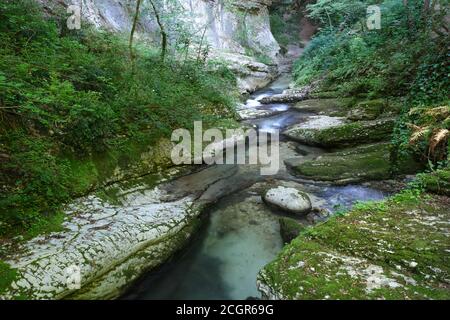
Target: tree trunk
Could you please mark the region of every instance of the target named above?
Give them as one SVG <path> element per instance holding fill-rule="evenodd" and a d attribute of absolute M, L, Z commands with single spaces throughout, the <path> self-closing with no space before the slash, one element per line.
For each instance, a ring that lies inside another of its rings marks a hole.
<path fill-rule="evenodd" d="M 166 56 L 168 37 L 163 23 L 162 22 L 159 12 L 156 7 L 153 0 L 149 0 L 152 7 L 156 17 L 157 23 L 160 29 L 161 37 L 161 60 L 164 62 Z"/>
<path fill-rule="evenodd" d="M 408 27 L 408 37 L 411 38 L 414 31 L 414 23 L 411 17 L 411 13 L 409 7 L 408 0 L 403 0 L 403 4 L 405 8 L 406 12 L 407 23 Z"/>
<path fill-rule="evenodd" d="M 140 12 L 140 8 L 142 0 L 137 0 L 136 5 L 136 9 L 133 21 L 129 42 L 129 47 L 130 59 L 133 67 L 134 67 L 134 63 L 135 57 L 133 50 L 133 45 L 134 35 L 136 30 L 137 24 L 139 17 Z"/>

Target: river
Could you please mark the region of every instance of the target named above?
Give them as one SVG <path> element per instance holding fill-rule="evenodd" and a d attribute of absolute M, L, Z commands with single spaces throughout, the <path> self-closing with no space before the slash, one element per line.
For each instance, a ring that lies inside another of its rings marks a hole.
<path fill-rule="evenodd" d="M 186 181 L 198 183 L 206 175 L 214 175 L 221 171 L 235 171 L 232 175 L 222 181 L 222 188 L 230 188 L 230 192 L 218 201 L 208 212 L 206 222 L 192 241 L 190 245 L 161 267 L 143 276 L 123 295 L 122 299 L 236 299 L 261 298 L 256 286 L 256 275 L 264 266 L 276 257 L 283 247 L 283 242 L 280 235 L 279 217 L 282 213 L 273 212 L 267 208 L 261 200 L 260 189 L 264 187 L 265 178 L 259 175 L 259 166 L 235 165 L 225 169 L 223 165 L 210 167 L 182 179 Z M 272 178 L 301 183 L 305 191 L 321 201 L 321 205 L 333 212 L 344 207 L 349 209 L 356 201 L 379 200 L 387 195 L 381 191 L 361 185 L 335 186 L 302 181 L 293 176 L 283 164 L 280 172 Z M 244 121 L 248 124 L 255 125 L 258 129 L 267 131 L 280 130 L 292 124 L 304 121 L 311 114 L 294 111 L 286 104 L 263 105 L 258 102 L 260 98 L 282 92 L 289 84 L 289 78 L 283 76 L 266 88 L 251 95 L 244 106 L 256 112 L 270 112 L 274 115 Z M 282 139 L 280 143 L 280 161 L 299 155 L 294 143 Z M 313 156 L 325 151 L 315 148 L 301 146 Z M 174 184 L 173 188 L 186 188 L 189 184 L 180 181 Z M 300 222 L 308 224 L 306 220 Z"/>

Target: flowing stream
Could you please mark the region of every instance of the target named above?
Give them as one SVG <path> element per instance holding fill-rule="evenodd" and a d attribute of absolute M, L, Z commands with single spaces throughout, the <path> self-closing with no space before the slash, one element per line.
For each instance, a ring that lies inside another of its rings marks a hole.
<path fill-rule="evenodd" d="M 260 298 L 256 285 L 256 278 L 259 271 L 277 256 L 283 246 L 279 228 L 279 217 L 282 213 L 272 212 L 261 201 L 260 193 L 265 177 L 260 177 L 259 166 L 239 165 L 209 166 L 200 173 L 195 173 L 176 182 L 173 187 L 176 190 L 187 188 L 194 183 L 200 183 L 206 176 L 215 176 L 227 171 L 232 173 L 213 188 L 230 189 L 209 211 L 207 221 L 194 238 L 190 245 L 162 267 L 143 276 L 134 284 L 122 298 L 127 299 L 245 299 L 251 297 Z M 377 200 L 387 196 L 382 192 L 362 185 L 334 186 L 302 181 L 292 176 L 283 164 L 283 160 L 298 156 L 294 143 L 282 140 L 280 144 L 280 163 L 282 167 L 279 173 L 270 179 L 279 179 L 301 183 L 306 191 L 320 201 L 320 205 L 334 211 L 337 207 L 349 207 L 357 201 Z M 282 129 L 292 124 L 304 121 L 310 114 L 295 111 L 285 104 L 263 105 L 258 102 L 260 98 L 282 92 L 289 84 L 289 78 L 282 77 L 271 85 L 249 97 L 245 107 L 255 111 L 272 112 L 271 116 L 244 121 L 257 126 L 259 130 L 271 131 Z M 302 146 L 314 155 L 320 154 L 323 150 Z"/>

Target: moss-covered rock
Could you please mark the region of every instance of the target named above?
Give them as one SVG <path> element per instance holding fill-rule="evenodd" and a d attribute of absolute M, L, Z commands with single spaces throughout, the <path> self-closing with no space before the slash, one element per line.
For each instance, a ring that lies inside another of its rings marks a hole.
<path fill-rule="evenodd" d="M 448 168 L 437 170 L 434 172 L 420 175 L 419 179 L 421 183 L 428 191 L 439 194 L 450 196 L 450 168 L 446 167 Z"/>
<path fill-rule="evenodd" d="M 382 99 L 377 99 L 375 100 L 369 100 L 360 102 L 353 108 L 349 111 L 347 117 L 351 120 L 357 121 L 362 120 L 373 120 L 379 117 L 383 113 L 386 103 L 386 101 Z"/>
<path fill-rule="evenodd" d="M 311 93 L 310 93 L 309 97 L 312 99 L 324 99 L 333 98 L 337 98 L 341 97 L 341 94 L 337 91 L 319 91 Z"/>
<path fill-rule="evenodd" d="M 295 125 L 287 129 L 287 130 L 282 133 L 289 138 L 309 145 L 316 145 L 328 148 L 334 148 L 353 145 L 390 140 L 395 123 L 395 118 L 385 118 L 371 121 L 361 121 L 350 123 L 346 123 L 330 127 L 320 128 L 321 127 L 315 128 L 308 127 L 303 124 Z"/>
<path fill-rule="evenodd" d="M 344 116 L 347 114 L 350 107 L 353 103 L 353 98 L 334 98 L 332 99 L 315 99 L 305 100 L 297 103 L 292 107 L 299 111 L 311 112 L 333 116 Z"/>
<path fill-rule="evenodd" d="M 282 217 L 279 219 L 280 229 L 280 233 L 282 238 L 285 243 L 289 243 L 299 235 L 302 230 L 304 230 L 305 227 L 296 220 L 288 217 Z"/>
<path fill-rule="evenodd" d="M 360 205 L 345 215 L 335 217 L 304 232 L 289 244 L 276 259 L 262 270 L 258 277 L 258 285 L 265 297 L 283 299 L 450 299 L 450 291 L 448 283 L 450 269 L 449 232 L 450 206 L 446 197 L 424 195 L 418 196 L 410 192 L 406 192 L 384 202 Z"/>
<path fill-rule="evenodd" d="M 354 148 L 345 149 L 341 151 L 326 154 L 319 156 L 312 160 L 302 162 L 291 169 L 295 174 L 303 178 L 320 181 L 329 181 L 340 184 L 371 180 L 380 180 L 390 178 L 390 143 L 380 143 L 361 146 Z"/>

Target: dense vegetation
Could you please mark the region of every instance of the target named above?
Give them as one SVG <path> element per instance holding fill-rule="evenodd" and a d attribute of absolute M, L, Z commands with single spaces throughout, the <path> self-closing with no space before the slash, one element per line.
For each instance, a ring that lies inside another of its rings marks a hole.
<path fill-rule="evenodd" d="M 411 153 L 426 163 L 430 162 L 433 169 L 447 166 L 447 143 L 450 125 L 450 112 L 448 92 L 450 71 L 448 46 L 449 40 L 445 17 L 449 13 L 445 1 L 407 1 L 391 0 L 381 1 L 319 0 L 313 4 L 307 5 L 309 15 L 321 28 L 306 49 L 304 55 L 296 62 L 294 75 L 298 85 L 306 85 L 316 80 L 320 80 L 320 91 L 327 92 L 339 96 L 357 96 L 370 99 L 382 98 L 400 103 L 402 111 L 398 121 L 393 143 L 398 147 L 400 157 Z M 381 29 L 369 30 L 366 24 L 366 10 L 368 5 L 378 3 L 381 9 Z"/>
<path fill-rule="evenodd" d="M 57 212 L 60 205 L 75 195 L 87 192 L 92 186 L 92 170 L 85 165 L 85 160 L 105 156 L 112 152 L 116 157 L 120 149 L 125 156 L 133 153 L 127 149 L 134 145 L 147 147 L 162 137 L 169 137 L 173 129 L 181 127 L 190 128 L 194 120 L 202 120 L 212 125 L 222 116 L 233 117 L 229 93 L 234 84 L 234 77 L 223 67 L 216 65 L 209 68 L 201 61 L 174 61 L 168 57 L 162 62 L 157 51 L 149 48 L 139 48 L 136 53 L 135 68 L 132 68 L 126 39 L 85 28 L 79 31 L 70 31 L 66 29 L 64 16 L 51 19 L 43 17 L 39 7 L 28 0 L 0 2 L 0 98 L 0 182 L 1 186 L 0 201 L 0 237 L 25 230 L 34 233 L 33 229 L 44 230 L 58 224 L 61 219 Z"/>
<path fill-rule="evenodd" d="M 271 30 L 278 43 L 279 43 L 283 51 L 286 51 L 288 45 L 293 43 L 302 45 L 300 37 L 301 26 L 299 22 L 302 16 L 302 11 L 303 7 L 293 4 L 293 6 L 285 6 L 281 5 L 277 2 L 274 2 L 274 4 L 271 8 L 270 13 L 270 20 Z"/>

